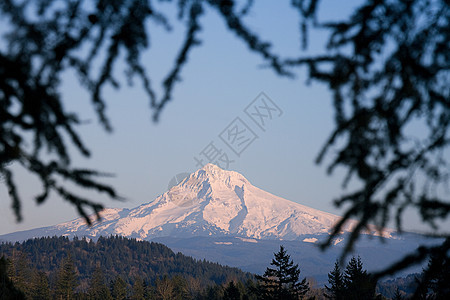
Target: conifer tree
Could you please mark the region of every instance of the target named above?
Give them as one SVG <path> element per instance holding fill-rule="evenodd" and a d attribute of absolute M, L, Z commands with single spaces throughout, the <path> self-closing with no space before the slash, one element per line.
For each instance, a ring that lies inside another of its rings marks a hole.
<path fill-rule="evenodd" d="M 328 275 L 328 281 L 330 285 L 329 287 L 325 285 L 326 294 L 325 292 L 324 295 L 325 297 L 330 299 L 339 300 L 344 299 L 344 290 L 345 292 L 344 279 L 343 274 L 340 267 L 340 263 L 336 260 L 334 268 Z"/>
<path fill-rule="evenodd" d="M 353 299 L 357 300 L 364 299 L 368 300 L 370 299 L 374 299 L 375 295 L 375 291 L 376 283 L 363 267 L 360 256 L 356 257 L 358 258 L 352 257 L 347 265 L 344 274 L 345 294 L 344 299 L 352 300 Z"/>
<path fill-rule="evenodd" d="M 31 297 L 32 293 L 30 286 L 27 281 L 32 275 L 32 271 L 30 267 L 30 263 L 28 258 L 26 254 L 22 252 L 18 251 L 13 251 L 12 259 L 8 260 L 8 276 L 13 282 L 16 288 L 20 290 L 29 298 Z"/>
<path fill-rule="evenodd" d="M 209 286 L 205 291 L 204 296 L 199 299 L 210 300 L 222 300 L 223 298 L 223 291 L 222 287 L 217 285 L 212 285 L 214 286 Z"/>
<path fill-rule="evenodd" d="M 224 300 L 240 300 L 241 298 L 241 294 L 239 290 L 236 286 L 233 281 L 230 281 L 224 291 Z"/>
<path fill-rule="evenodd" d="M 418 299 L 422 299 L 445 300 L 450 299 L 450 259 L 445 252 L 438 253 L 433 254 L 430 258 L 427 267 L 423 271 L 421 278 L 417 280 L 418 287 L 415 293 L 414 297 Z"/>
<path fill-rule="evenodd" d="M 187 280 L 182 276 L 180 275 L 176 275 L 171 278 L 172 287 L 173 285 L 174 289 L 175 299 L 180 299 L 187 300 L 191 298 L 187 284 Z"/>
<path fill-rule="evenodd" d="M 45 272 L 39 271 L 35 271 L 33 275 L 31 286 L 32 292 L 32 297 L 30 297 L 34 300 L 47 300 L 51 299 L 49 284 L 48 278 Z"/>
<path fill-rule="evenodd" d="M 18 300 L 25 299 L 25 295 L 19 290 L 15 287 L 12 281 L 8 276 L 8 263 L 4 256 L 3 255 L 0 259 L 0 299 L 16 299 Z"/>
<path fill-rule="evenodd" d="M 115 280 L 112 282 L 111 291 L 111 292 L 113 299 L 118 300 L 123 300 L 127 298 L 127 286 L 125 281 L 119 276 L 117 276 Z"/>
<path fill-rule="evenodd" d="M 283 246 L 280 246 L 280 249 L 278 253 L 274 253 L 275 258 L 272 260 L 271 264 L 275 268 L 267 268 L 263 276 L 256 276 L 259 282 L 258 294 L 261 299 L 281 299 L 285 300 L 292 299 L 298 299 L 304 296 L 310 289 L 305 277 L 301 282 L 299 279 L 300 271 L 298 264 L 294 264 L 290 257 L 286 252 Z"/>
<path fill-rule="evenodd" d="M 94 271 L 91 279 L 88 294 L 89 299 L 94 300 L 105 300 L 112 299 L 111 296 L 110 292 L 105 282 L 104 274 L 103 273 L 102 269 L 98 266 L 97 266 Z"/>
<path fill-rule="evenodd" d="M 428 296 L 428 287 L 427 285 L 422 278 L 415 277 L 415 281 L 416 289 L 414 293 L 413 298 L 415 300 L 430 300 Z"/>
<path fill-rule="evenodd" d="M 77 274 L 75 268 L 74 263 L 70 254 L 62 260 L 60 268 L 57 275 L 56 288 L 56 299 L 62 299 L 67 300 L 74 299 L 74 292 L 77 285 Z"/>
<path fill-rule="evenodd" d="M 448 255 L 444 255 L 435 262 L 437 271 L 434 275 L 432 279 L 431 285 L 432 291 L 433 289 L 435 299 L 450 299 L 450 258 Z"/>
<path fill-rule="evenodd" d="M 133 290 L 131 299 L 134 300 L 142 300 L 146 299 L 146 288 L 144 280 L 142 280 L 139 276 L 137 279 L 136 277 L 133 286 Z"/>

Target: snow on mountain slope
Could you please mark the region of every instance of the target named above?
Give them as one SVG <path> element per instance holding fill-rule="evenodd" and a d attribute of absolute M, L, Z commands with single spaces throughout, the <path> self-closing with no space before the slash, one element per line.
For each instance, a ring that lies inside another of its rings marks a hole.
<path fill-rule="evenodd" d="M 55 234 L 70 236 L 84 236 L 97 237 L 101 235 L 115 234 L 149 240 L 153 238 L 167 236 L 178 237 L 222 235 L 229 235 L 261 239 L 274 239 L 295 240 L 306 234 L 318 234 L 327 233 L 330 229 L 341 217 L 317 210 L 273 195 L 254 186 L 243 176 L 236 172 L 223 170 L 212 164 L 208 164 L 190 175 L 177 185 L 151 202 L 132 209 L 107 209 L 102 212 L 102 221 L 95 223 L 92 227 L 88 227 L 81 218 L 54 226 L 43 228 L 46 233 L 51 232 Z M 344 231 L 350 231 L 355 224 L 351 221 Z M 34 236 L 39 230 L 33 230 Z"/>

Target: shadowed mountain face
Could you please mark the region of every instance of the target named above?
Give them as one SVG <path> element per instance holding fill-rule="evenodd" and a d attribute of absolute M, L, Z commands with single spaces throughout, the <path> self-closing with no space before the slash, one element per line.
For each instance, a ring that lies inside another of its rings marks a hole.
<path fill-rule="evenodd" d="M 275 239 L 292 240 L 301 239 L 304 234 L 327 234 L 331 227 L 339 220 L 338 216 L 307 207 L 302 205 L 273 195 L 254 186 L 243 176 L 236 172 L 223 170 L 212 164 L 208 164 L 187 177 L 177 185 L 151 202 L 132 209 L 107 209 L 102 212 L 102 220 L 91 227 L 87 226 L 82 218 L 53 226 L 11 234 L 0 237 L 7 240 L 22 239 L 39 236 L 53 235 L 98 237 L 114 234 L 148 240 L 157 237 L 229 236 L 236 236 L 260 239 Z M 352 230 L 353 222 L 347 226 L 346 231 Z"/>

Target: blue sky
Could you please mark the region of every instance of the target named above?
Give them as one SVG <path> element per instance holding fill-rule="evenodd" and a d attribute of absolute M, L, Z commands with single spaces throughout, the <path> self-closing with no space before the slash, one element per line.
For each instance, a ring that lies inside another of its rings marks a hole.
<path fill-rule="evenodd" d="M 62 89 L 67 109 L 79 112 L 86 124 L 78 129 L 94 155 L 89 159 L 84 159 L 74 151 L 75 165 L 99 169 L 116 175 L 104 181 L 111 184 L 128 200 L 124 202 L 111 201 L 100 195 L 94 197 L 109 207 L 134 207 L 154 199 L 166 190 L 170 179 L 178 173 L 195 171 L 197 167 L 194 159 L 211 141 L 228 153 L 233 162 L 229 168 L 243 174 L 253 184 L 278 196 L 318 209 L 337 214 L 342 213 L 332 205 L 332 200 L 343 193 L 341 186 L 343 172 L 338 170 L 331 176 L 326 176 L 326 165 L 316 166 L 314 160 L 333 127 L 333 115 L 329 93 L 325 86 L 316 84 L 305 85 L 306 74 L 300 69 L 295 79 L 281 78 L 269 69 L 261 67 L 263 62 L 260 57 L 249 52 L 244 44 L 227 31 L 224 23 L 215 12 L 208 10 L 201 22 L 203 29 L 200 36 L 203 43 L 190 54 L 188 63 L 182 73 L 182 80 L 175 88 L 173 100 L 164 110 L 158 123 L 153 123 L 147 97 L 142 91 L 138 82 L 132 88 L 123 84 L 120 90 L 106 89 L 107 113 L 112 122 L 114 130 L 112 134 L 105 133 L 99 125 L 89 101 L 88 94 L 80 88 L 73 74 L 65 74 Z M 0 234 L 38 227 L 52 225 L 78 217 L 74 208 L 54 195 L 42 205 L 38 206 L 31 199 L 39 189 L 37 181 L 22 171 L 17 171 L 21 186 L 20 194 L 24 200 L 24 222 L 17 224 L 14 219 L 5 188 L 1 186 Z M 247 20 L 253 30 L 274 43 L 273 50 L 286 56 L 301 55 L 297 14 L 279 1 L 257 1 Z M 162 78 L 168 72 L 181 41 L 183 30 L 175 21 L 174 32 L 168 33 L 157 27 L 152 31 L 151 48 L 142 58 L 149 71 L 154 86 L 159 86 Z M 252 128 L 258 137 L 239 157 L 233 154 L 218 136 L 236 117 L 240 117 L 246 124 Z M 270 121 L 265 132 L 256 126 L 243 111 L 263 91 L 283 111 L 282 115 Z M 346 16 L 354 3 L 345 1 L 325 1 L 321 14 L 324 18 L 337 18 Z M 318 53 L 323 46 L 324 36 L 319 33 L 310 35 L 310 48 L 307 53 Z M 421 228 L 418 218 L 410 214 L 405 224 L 409 228 Z M 172 4 L 163 4 L 164 10 L 173 15 Z M 119 78 L 124 78 L 119 67 L 117 73 Z"/>

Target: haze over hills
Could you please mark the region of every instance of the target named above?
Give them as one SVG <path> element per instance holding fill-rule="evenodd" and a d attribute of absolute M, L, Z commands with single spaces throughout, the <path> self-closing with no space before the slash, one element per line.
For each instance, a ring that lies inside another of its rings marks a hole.
<path fill-rule="evenodd" d="M 100 237 L 101 236 L 118 235 L 148 240 L 158 237 L 228 236 L 235 236 L 258 239 L 296 240 L 312 234 L 326 234 L 330 229 L 341 217 L 317 210 L 273 195 L 254 186 L 242 175 L 236 172 L 223 170 L 212 164 L 207 165 L 186 177 L 183 181 L 149 203 L 143 204 L 133 209 L 105 209 L 101 214 L 103 219 L 89 228 L 85 223 L 84 219 L 80 218 L 53 226 L 31 230 L 0 236 L 0 239 L 12 240 L 51 235 Z M 349 231 L 353 228 L 354 222 L 350 222 L 344 230 Z M 391 231 L 386 231 L 385 235 L 390 236 Z"/>

